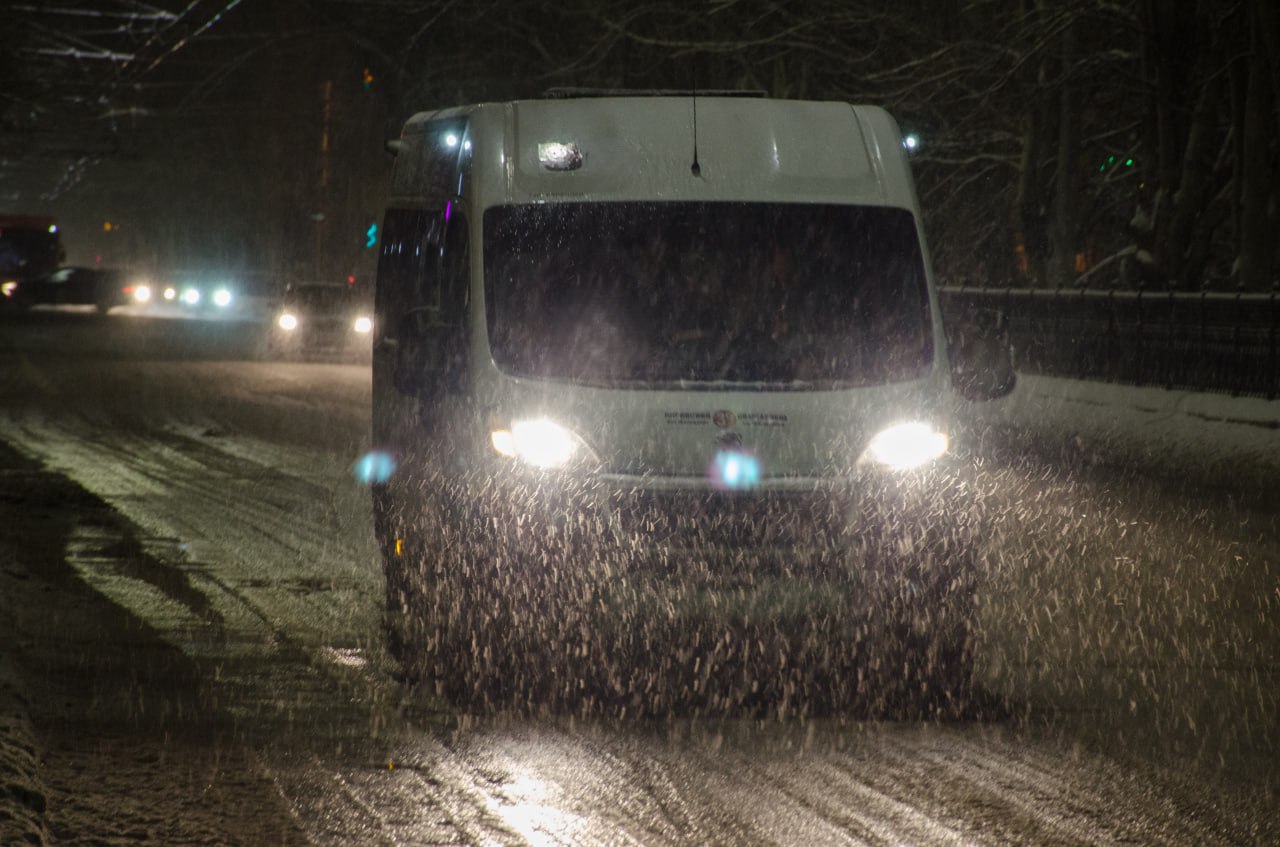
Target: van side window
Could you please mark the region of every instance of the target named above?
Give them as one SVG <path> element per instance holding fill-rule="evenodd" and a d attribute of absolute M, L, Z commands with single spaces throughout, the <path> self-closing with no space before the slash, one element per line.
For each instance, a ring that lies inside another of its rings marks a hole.
<path fill-rule="evenodd" d="M 462 191 L 461 178 L 469 170 L 471 145 L 465 120 L 451 119 L 430 122 L 424 128 L 420 143 L 422 161 L 416 177 L 419 185 L 417 192 L 436 197 L 457 197 Z"/>

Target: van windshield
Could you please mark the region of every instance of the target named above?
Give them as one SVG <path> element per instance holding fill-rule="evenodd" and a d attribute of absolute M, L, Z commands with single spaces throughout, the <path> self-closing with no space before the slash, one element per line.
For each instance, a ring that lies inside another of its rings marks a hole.
<path fill-rule="evenodd" d="M 928 370 L 933 352 L 925 274 L 912 213 L 904 209 L 867 206 L 722 202 L 541 203 L 495 207 L 484 212 L 487 319 L 492 356 L 498 367 L 509 374 L 603 386 L 710 388 L 726 386 L 763 389 L 859 386 L 918 378 Z"/>

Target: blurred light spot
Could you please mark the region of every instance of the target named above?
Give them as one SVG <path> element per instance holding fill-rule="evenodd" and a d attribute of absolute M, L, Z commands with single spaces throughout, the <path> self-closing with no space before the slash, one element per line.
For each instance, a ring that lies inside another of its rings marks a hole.
<path fill-rule="evenodd" d="M 216 306 L 221 307 L 226 307 L 230 305 L 233 299 L 232 294 L 227 288 L 220 288 L 213 293 L 213 301 Z"/>
<path fill-rule="evenodd" d="M 282 329 L 286 331 L 291 331 L 297 328 L 298 322 L 297 317 L 288 311 L 279 315 L 277 321 L 277 325 Z"/>
<path fill-rule="evenodd" d="M 720 489 L 738 490 L 752 488 L 759 484 L 761 476 L 761 466 L 759 460 L 749 453 L 737 450 L 725 450 L 716 455 L 709 470 L 710 481 L 713 487 Z"/>
<path fill-rule="evenodd" d="M 367 317 L 361 316 L 356 319 L 354 323 L 354 331 L 361 334 L 365 334 L 370 332 L 372 328 L 372 321 Z"/>
<path fill-rule="evenodd" d="M 200 290 L 193 288 L 189 288 L 184 290 L 181 298 L 183 302 L 192 305 L 198 304 L 201 298 Z"/>
<path fill-rule="evenodd" d="M 372 451 L 359 458 L 354 467 L 354 474 L 357 480 L 363 484 L 378 484 L 387 482 L 393 474 L 396 468 L 396 462 L 390 454 L 382 451 Z"/>

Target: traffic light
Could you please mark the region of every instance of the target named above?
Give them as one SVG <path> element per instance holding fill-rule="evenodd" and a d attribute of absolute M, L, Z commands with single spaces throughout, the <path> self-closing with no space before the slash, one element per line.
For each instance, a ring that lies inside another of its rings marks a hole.
<path fill-rule="evenodd" d="M 1109 155 L 1106 160 L 1099 166 L 1099 172 L 1104 173 L 1109 169 L 1118 168 L 1132 168 L 1135 164 L 1135 160 L 1131 157 L 1126 157 L 1122 162 L 1118 162 L 1116 155 Z"/>
<path fill-rule="evenodd" d="M 365 233 L 365 248 L 372 248 L 376 246 L 378 234 L 378 226 L 376 222 L 370 224 Z"/>
<path fill-rule="evenodd" d="M 362 82 L 363 88 L 367 90 L 371 88 L 374 81 L 374 77 L 371 71 L 368 67 L 364 67 L 362 75 Z"/>

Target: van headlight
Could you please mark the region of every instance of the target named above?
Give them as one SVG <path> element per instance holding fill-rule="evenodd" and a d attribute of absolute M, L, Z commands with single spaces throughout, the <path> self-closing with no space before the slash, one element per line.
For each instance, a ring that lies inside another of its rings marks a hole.
<path fill-rule="evenodd" d="M 498 453 L 509 458 L 515 458 L 540 469 L 551 469 L 563 467 L 579 452 L 578 440 L 570 430 L 548 419 L 533 419 L 513 422 L 509 429 L 494 429 L 491 433 L 491 444 Z"/>
<path fill-rule="evenodd" d="M 872 438 L 866 450 L 865 456 L 875 462 L 895 470 L 907 470 L 921 466 L 941 457 L 950 448 L 947 434 L 936 430 L 931 424 L 920 422 L 909 422 L 888 427 Z"/>

